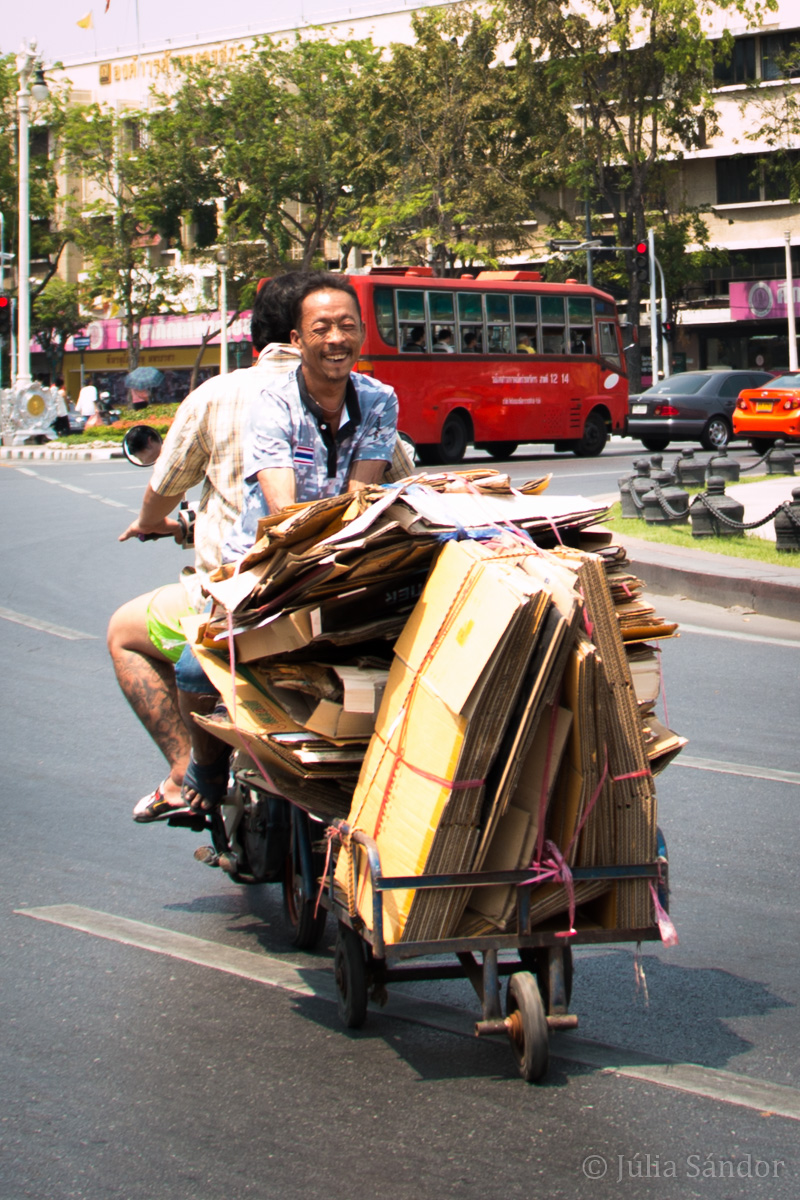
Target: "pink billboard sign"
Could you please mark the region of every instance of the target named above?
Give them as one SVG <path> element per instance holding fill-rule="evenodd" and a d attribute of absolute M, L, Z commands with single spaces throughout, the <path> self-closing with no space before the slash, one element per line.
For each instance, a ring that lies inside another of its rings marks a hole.
<path fill-rule="evenodd" d="M 141 328 L 141 350 L 183 346 L 199 346 L 204 335 L 211 329 L 220 330 L 220 313 L 200 313 L 184 315 L 167 315 L 144 318 Z M 84 330 L 90 341 L 89 349 L 93 351 L 116 351 L 127 350 L 128 346 L 124 322 L 118 319 L 91 321 Z M 235 319 L 228 329 L 228 341 L 233 342 L 250 340 L 250 314 L 248 310 Z M 219 343 L 219 332 L 208 343 L 215 345 Z M 66 350 L 74 350 L 71 337 L 67 343 Z"/>
<path fill-rule="evenodd" d="M 787 297 L 787 284 L 785 280 L 771 280 L 745 283 L 739 282 L 729 284 L 730 311 L 732 320 L 786 319 L 788 314 Z M 800 281 L 793 280 L 793 299 L 795 315 L 800 316 Z"/>

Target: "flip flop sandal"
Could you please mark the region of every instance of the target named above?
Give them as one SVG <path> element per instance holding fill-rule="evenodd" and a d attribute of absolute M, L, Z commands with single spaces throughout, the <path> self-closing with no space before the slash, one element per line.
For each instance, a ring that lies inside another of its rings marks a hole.
<path fill-rule="evenodd" d="M 164 797 L 163 790 L 167 782 L 166 778 L 154 791 L 141 799 L 135 806 L 133 810 L 133 818 L 136 823 L 148 823 L 166 819 L 173 814 L 186 811 L 186 804 L 178 807 L 169 804 Z"/>
<path fill-rule="evenodd" d="M 184 781 L 181 796 L 191 812 L 208 812 L 219 806 L 227 795 L 229 776 L 230 750 L 226 750 L 211 764 L 199 764 L 191 757 L 184 775 Z M 190 803 L 186 795 L 187 788 L 197 793 L 200 799 Z"/>

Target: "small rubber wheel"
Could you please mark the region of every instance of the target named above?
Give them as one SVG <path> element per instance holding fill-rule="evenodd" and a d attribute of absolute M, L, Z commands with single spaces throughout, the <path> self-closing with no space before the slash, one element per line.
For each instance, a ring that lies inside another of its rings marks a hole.
<path fill-rule="evenodd" d="M 350 927 L 340 922 L 338 928 L 334 957 L 334 974 L 337 990 L 337 1000 L 340 1017 L 347 1028 L 356 1029 L 361 1028 L 366 1020 L 368 999 L 365 960 L 361 939 Z"/>
<path fill-rule="evenodd" d="M 519 443 L 511 440 L 506 442 L 495 442 L 483 443 L 480 448 L 485 450 L 493 459 L 500 460 L 504 460 L 510 458 L 514 454 L 518 447 Z"/>
<path fill-rule="evenodd" d="M 507 1015 L 514 1020 L 510 1035 L 513 1054 L 522 1078 L 531 1083 L 541 1082 L 547 1071 L 549 1059 L 549 1033 L 540 991 L 534 976 L 528 972 L 518 972 L 509 978 L 507 996 Z"/>
<path fill-rule="evenodd" d="M 469 434 L 465 420 L 459 414 L 451 413 L 445 421 L 441 431 L 438 449 L 440 461 L 446 464 L 459 462 L 463 460 L 469 441 Z"/>
<path fill-rule="evenodd" d="M 708 421 L 700 437 L 701 444 L 704 449 L 711 452 L 721 450 L 727 446 L 732 436 L 731 426 L 725 418 L 720 416 L 713 416 Z"/>
<path fill-rule="evenodd" d="M 642 437 L 640 440 L 645 448 L 652 452 L 661 452 L 667 449 L 670 443 L 670 439 L 663 437 Z"/>
<path fill-rule="evenodd" d="M 582 437 L 574 442 L 572 447 L 575 455 L 582 458 L 599 456 L 602 452 L 608 439 L 608 431 L 605 422 L 599 412 L 591 412 L 587 417 Z"/>
<path fill-rule="evenodd" d="M 293 849 L 287 854 L 282 882 L 285 914 L 290 928 L 290 943 L 299 949 L 308 950 L 315 949 L 324 935 L 327 918 L 327 911 L 321 904 L 315 913 L 317 895 L 306 896 L 303 885 L 302 873 L 299 864 L 295 862 L 296 850 Z M 320 862 L 318 874 L 322 873 L 323 867 Z"/>

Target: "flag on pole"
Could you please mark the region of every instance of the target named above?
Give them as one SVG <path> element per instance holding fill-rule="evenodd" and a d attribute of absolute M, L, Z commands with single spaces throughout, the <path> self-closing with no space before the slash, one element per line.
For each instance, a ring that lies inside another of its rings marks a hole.
<path fill-rule="evenodd" d="M 77 21 L 77 25 L 82 28 L 87 30 L 93 28 L 93 10 L 89 10 L 89 12 L 82 18 Z"/>

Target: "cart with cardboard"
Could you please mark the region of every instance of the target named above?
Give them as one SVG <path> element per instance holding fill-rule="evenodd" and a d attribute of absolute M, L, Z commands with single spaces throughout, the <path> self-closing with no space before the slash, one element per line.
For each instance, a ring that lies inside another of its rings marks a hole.
<path fill-rule="evenodd" d="M 473 536 L 459 508 L 459 537 L 433 545 L 417 600 L 395 623 L 383 697 L 376 694 L 371 736 L 353 745 L 338 727 L 312 747 L 307 716 L 282 724 L 275 683 L 305 686 L 312 669 L 304 663 L 240 662 L 219 652 L 199 647 L 225 698 L 230 720 L 219 734 L 248 749 L 258 769 L 245 772 L 242 785 L 263 793 L 277 792 L 291 802 L 292 869 L 283 881 L 312 944 L 326 908 L 338 919 L 335 972 L 342 1018 L 353 1029 L 364 1022 L 369 995 L 380 1001 L 390 982 L 467 976 L 483 1005 L 476 1032 L 509 1035 L 521 1073 L 528 1080 L 541 1079 L 547 1067 L 548 1031 L 577 1023 L 568 1012 L 573 946 L 672 937 L 666 910 L 666 854 L 658 833 L 654 778 L 684 744 L 654 717 L 659 675 L 653 643 L 674 633 L 639 596 L 640 586 L 607 536 L 586 537 L 587 516 L 572 546 L 541 547 L 495 518 L 485 536 Z M 403 543 L 396 529 L 406 519 L 400 502 L 385 506 L 378 530 L 383 575 L 387 554 L 397 550 L 397 579 L 421 547 L 412 536 L 423 503 L 429 506 L 425 537 L 449 519 L 453 508 L 416 491 L 409 498 L 411 540 Z M 344 535 L 363 539 L 365 517 L 314 545 L 315 565 L 333 543 L 337 566 L 365 560 L 340 551 Z M 262 603 L 287 559 L 261 571 L 247 604 Z M 335 792 L 351 755 L 350 790 Z M 267 631 L 299 618 L 284 608 Z M 237 625 L 229 591 L 225 596 L 229 631 Z M 504 1015 L 500 979 L 509 976 Z M 514 492 L 508 509 L 524 510 Z M 247 579 L 232 583 L 244 595 Z"/>

